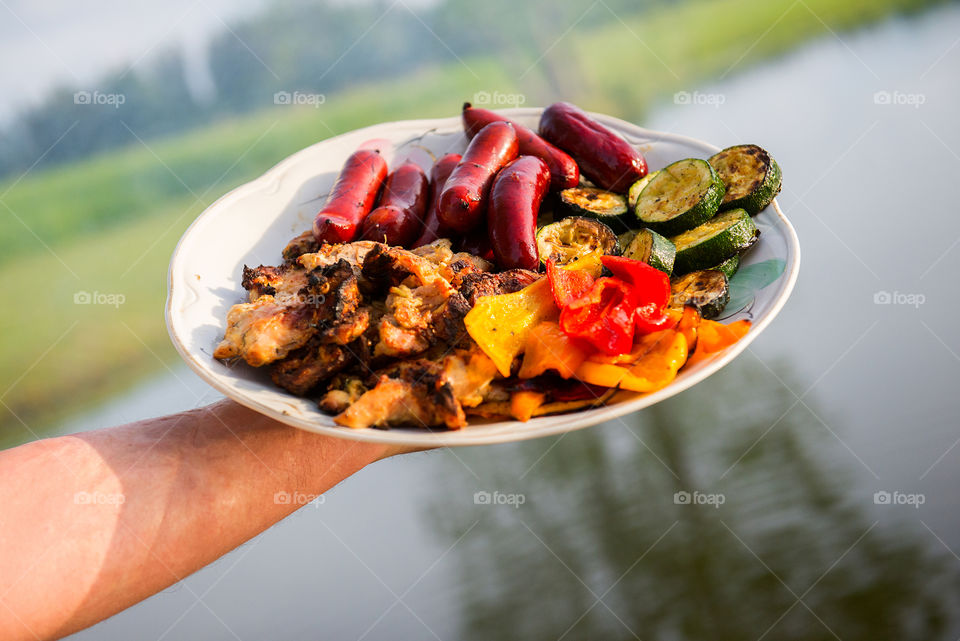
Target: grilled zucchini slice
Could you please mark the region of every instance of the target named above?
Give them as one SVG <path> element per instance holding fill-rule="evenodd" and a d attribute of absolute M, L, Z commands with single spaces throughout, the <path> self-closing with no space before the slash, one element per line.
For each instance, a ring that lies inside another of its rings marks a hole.
<path fill-rule="evenodd" d="M 740 264 L 740 255 L 735 255 L 730 258 L 715 266 L 709 269 L 722 271 L 727 276 L 728 280 L 732 278 L 739 268 Z"/>
<path fill-rule="evenodd" d="M 708 162 L 700 159 L 686 159 L 675 162 L 658 172 L 641 191 L 634 212 L 642 225 L 669 237 L 694 228 L 710 219 L 717 211 L 724 195 L 724 185 L 719 175 Z"/>
<path fill-rule="evenodd" d="M 618 235 L 618 241 L 622 249 L 628 247 L 635 237 L 639 234 L 640 230 L 638 229 L 632 229 L 628 231 Z"/>
<path fill-rule="evenodd" d="M 742 209 L 735 209 L 719 214 L 700 226 L 671 238 L 676 248 L 676 256 L 674 266 L 674 273 L 683 274 L 716 266 L 751 246 L 759 237 L 759 231 L 748 213 Z"/>
<path fill-rule="evenodd" d="M 720 207 L 721 211 L 738 208 L 742 208 L 752 215 L 756 215 L 770 204 L 782 187 L 782 173 L 780 167 L 767 151 L 754 144 L 745 144 L 727 148 L 711 157 L 708 162 L 717 171 L 724 183 L 726 190 Z"/>
<path fill-rule="evenodd" d="M 669 275 L 672 274 L 675 258 L 676 250 L 672 242 L 659 234 L 648 229 L 642 229 L 624 250 L 622 255 L 632 259 L 641 261 Z"/>
<path fill-rule="evenodd" d="M 574 216 L 546 225 L 539 229 L 536 235 L 537 246 L 541 263 L 546 263 L 548 259 L 552 259 L 558 264 L 567 264 L 584 255 L 600 250 L 606 255 L 619 255 L 620 247 L 617 237 L 608 226 L 594 219 Z"/>
<path fill-rule="evenodd" d="M 594 187 L 585 187 L 581 186 L 565 189 L 560 192 L 560 201 L 567 215 L 587 217 L 595 219 L 605 224 L 618 233 L 626 232 L 634 226 L 627 206 L 626 197 L 620 194 Z"/>
<path fill-rule="evenodd" d="M 672 280 L 670 307 L 681 307 L 685 305 L 692 305 L 698 310 L 703 318 L 711 319 L 719 316 L 729 301 L 729 284 L 727 276 L 719 270 L 703 270 L 694 272 Z"/>
<path fill-rule="evenodd" d="M 630 210 L 634 210 L 637 202 L 642 191 L 652 178 L 658 174 L 660 170 L 658 170 L 647 174 L 647 175 L 642 178 L 634 182 L 628 190 L 627 199 L 627 205 Z"/>

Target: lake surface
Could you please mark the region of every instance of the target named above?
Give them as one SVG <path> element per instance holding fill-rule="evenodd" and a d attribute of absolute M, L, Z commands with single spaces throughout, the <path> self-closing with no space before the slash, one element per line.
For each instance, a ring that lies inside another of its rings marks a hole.
<path fill-rule="evenodd" d="M 955 4 L 918 17 L 897 20 L 838 40 L 830 36 L 780 59 L 695 90 L 719 98 L 688 105 L 661 104 L 644 124 L 725 145 L 757 141 L 778 157 L 786 179 L 780 203 L 798 229 L 804 254 L 799 284 L 782 314 L 739 360 L 704 383 L 646 411 L 591 429 L 531 442 L 415 455 L 376 464 L 186 581 L 71 639 L 494 639 L 955 639 L 960 633 L 960 494 L 957 490 L 960 459 L 960 338 L 957 333 L 960 220 L 955 189 L 960 176 L 960 45 L 960 7 Z M 63 426 L 64 433 L 132 420 L 211 402 L 218 396 L 185 369 L 179 369 Z M 522 505 L 477 505 L 475 492 L 497 492 Z"/>

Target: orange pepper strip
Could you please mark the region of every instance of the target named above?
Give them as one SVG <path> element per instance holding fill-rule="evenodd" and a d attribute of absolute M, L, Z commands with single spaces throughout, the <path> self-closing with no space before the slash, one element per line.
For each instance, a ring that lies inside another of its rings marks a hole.
<path fill-rule="evenodd" d="M 518 391 L 511 394 L 510 411 L 512 417 L 523 422 L 527 422 L 538 408 L 543 405 L 546 399 L 546 395 L 542 392 L 526 391 Z"/>
<path fill-rule="evenodd" d="M 751 327 L 751 321 L 743 319 L 726 325 L 711 320 L 702 320 L 699 325 L 696 351 L 687 361 L 692 364 L 705 360 L 711 355 L 724 349 L 735 343 L 748 333 Z"/>
<path fill-rule="evenodd" d="M 561 330 L 557 322 L 551 321 L 544 321 L 535 326 L 531 331 L 526 343 L 523 360 L 518 374 L 518 378 L 531 378 L 542 374 L 548 370 L 554 370 L 563 378 L 570 378 L 587 356 L 586 352 L 569 336 Z"/>

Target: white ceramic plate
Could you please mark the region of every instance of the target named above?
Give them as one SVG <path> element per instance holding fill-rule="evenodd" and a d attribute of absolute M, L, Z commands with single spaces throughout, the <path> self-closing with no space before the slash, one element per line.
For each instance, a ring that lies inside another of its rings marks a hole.
<path fill-rule="evenodd" d="M 729 318 L 752 318 L 753 327 L 746 337 L 720 355 L 684 370 L 672 384 L 659 391 L 629 401 L 570 414 L 535 418 L 527 422 L 475 422 L 460 431 L 430 431 L 420 428 L 364 429 L 356 430 L 335 426 L 330 416 L 319 411 L 314 401 L 298 398 L 273 385 L 267 373 L 241 364 L 228 365 L 212 358 L 212 352 L 223 335 L 227 309 L 246 298 L 240 283 L 242 265 L 275 265 L 281 261 L 280 251 L 291 237 L 310 228 L 314 213 L 318 211 L 345 158 L 360 146 L 377 146 L 392 166 L 410 157 L 428 171 L 432 156 L 465 149 L 466 143 L 459 117 L 395 122 L 366 127 L 313 145 L 287 158 L 257 179 L 230 192 L 206 209 L 185 232 L 173 255 L 169 270 L 166 321 L 173 343 L 188 365 L 214 388 L 243 405 L 298 428 L 350 439 L 428 446 L 478 445 L 533 438 L 579 429 L 643 409 L 672 396 L 716 373 L 745 349 L 772 322 L 793 289 L 801 259 L 797 235 L 776 202 L 754 219 L 762 232 L 760 241 L 748 252 L 730 288 L 736 303 L 728 311 Z M 652 170 L 686 157 L 709 157 L 719 148 L 687 137 L 646 130 L 610 116 L 594 114 L 596 118 L 642 149 Z M 535 129 L 541 110 L 534 108 L 503 110 L 503 114 Z"/>

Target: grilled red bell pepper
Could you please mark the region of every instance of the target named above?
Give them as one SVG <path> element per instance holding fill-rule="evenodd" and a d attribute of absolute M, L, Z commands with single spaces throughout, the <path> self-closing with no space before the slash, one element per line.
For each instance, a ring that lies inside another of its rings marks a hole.
<path fill-rule="evenodd" d="M 629 351 L 632 347 L 635 328 L 634 318 L 636 306 L 630 284 L 618 278 L 605 277 L 596 280 L 587 294 L 573 300 L 561 309 L 559 321 L 561 329 L 570 336 L 585 340 L 606 354 L 619 354 Z"/>
<path fill-rule="evenodd" d="M 670 297 L 670 283 L 666 274 L 640 261 L 617 256 L 603 256 L 600 261 L 618 278 L 630 284 L 635 303 L 635 325 L 638 332 L 645 334 L 665 328 L 669 322 L 669 316 L 664 312 Z"/>
<path fill-rule="evenodd" d="M 589 292 L 594 283 L 594 278 L 589 272 L 577 269 L 565 269 L 557 265 L 555 261 L 551 259 L 546 262 L 546 273 L 550 283 L 553 295 L 558 307 L 562 309 L 575 299 L 583 297 Z"/>

